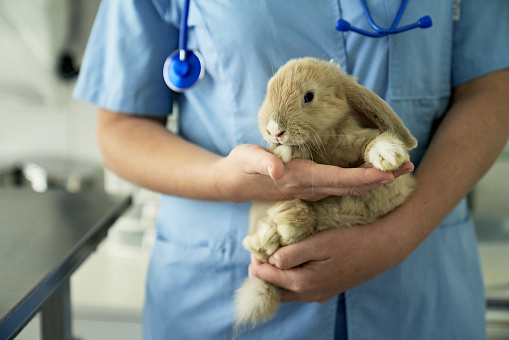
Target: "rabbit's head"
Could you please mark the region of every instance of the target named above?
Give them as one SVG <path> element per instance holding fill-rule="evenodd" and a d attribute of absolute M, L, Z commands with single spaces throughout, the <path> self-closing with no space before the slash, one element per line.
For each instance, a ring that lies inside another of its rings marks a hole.
<path fill-rule="evenodd" d="M 322 62 L 309 58 L 292 60 L 278 70 L 268 83 L 266 98 L 259 112 L 259 123 L 262 134 L 267 141 L 274 144 L 301 145 L 313 138 L 317 138 L 321 132 L 331 126 L 338 124 L 347 113 L 349 109 L 346 98 L 340 89 L 342 87 L 339 75 L 340 70 L 331 63 Z"/>
<path fill-rule="evenodd" d="M 415 148 L 417 142 L 387 103 L 371 91 L 356 83 L 355 79 L 342 71 L 335 64 L 311 58 L 304 58 L 291 60 L 281 67 L 271 79 L 268 84 L 266 97 L 259 111 L 259 124 L 262 135 L 269 143 L 296 146 L 319 140 L 323 132 L 342 123 L 350 115 L 355 115 L 357 120 L 361 118 L 382 131 L 393 131 L 403 142 L 409 150 Z"/>

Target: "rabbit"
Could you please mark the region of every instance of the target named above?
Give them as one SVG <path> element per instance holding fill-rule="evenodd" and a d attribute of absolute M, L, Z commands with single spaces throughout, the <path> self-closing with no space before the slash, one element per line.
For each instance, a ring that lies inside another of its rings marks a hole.
<path fill-rule="evenodd" d="M 386 172 L 396 170 L 410 158 L 408 152 L 417 146 L 417 141 L 388 104 L 374 93 L 356 82 L 355 78 L 345 73 L 334 63 L 311 58 L 290 59 L 268 82 L 266 97 L 258 113 L 260 131 L 272 150 L 285 164 L 296 158 L 308 159 L 317 163 L 345 167 L 357 167 L 364 164 Z M 243 246 L 263 262 L 280 247 L 298 242 L 310 235 L 329 228 L 337 228 L 370 223 L 385 215 L 402 203 L 411 193 L 415 185 L 415 178 L 409 174 L 361 195 L 331 196 L 315 202 L 293 200 L 278 202 L 254 202 L 250 212 L 249 234 L 243 241 Z M 249 325 L 254 326 L 271 318 L 275 313 L 280 301 L 281 289 L 256 278 L 248 278 L 235 293 L 235 329 Z"/>

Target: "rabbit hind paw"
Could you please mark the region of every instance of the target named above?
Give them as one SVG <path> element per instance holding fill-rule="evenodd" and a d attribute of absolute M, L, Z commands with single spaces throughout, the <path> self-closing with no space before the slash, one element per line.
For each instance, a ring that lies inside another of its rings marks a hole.
<path fill-rule="evenodd" d="M 281 245 L 283 246 L 295 243 L 303 239 L 313 233 L 315 228 L 316 220 L 315 212 L 309 205 L 302 201 L 298 200 L 293 200 L 291 201 L 285 201 L 277 204 L 268 211 L 269 218 L 277 227 L 277 231 L 279 235 Z"/>
<path fill-rule="evenodd" d="M 275 252 L 280 246 L 280 242 L 279 235 L 275 226 L 265 219 L 259 222 L 255 233 L 245 237 L 242 243 L 245 249 L 249 250 L 256 257 L 263 262 L 267 262 L 267 258 Z"/>

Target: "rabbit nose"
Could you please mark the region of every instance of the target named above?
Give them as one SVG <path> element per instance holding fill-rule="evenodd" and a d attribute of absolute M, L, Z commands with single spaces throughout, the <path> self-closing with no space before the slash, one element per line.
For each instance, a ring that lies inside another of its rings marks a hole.
<path fill-rule="evenodd" d="M 280 127 L 278 123 L 273 120 L 270 120 L 267 125 L 266 128 L 267 132 L 271 135 L 278 138 L 282 136 L 286 131 Z"/>
<path fill-rule="evenodd" d="M 271 135 L 277 138 L 280 138 L 287 132 L 285 131 L 284 130 L 276 133 L 273 133 L 267 129 L 267 134 Z"/>

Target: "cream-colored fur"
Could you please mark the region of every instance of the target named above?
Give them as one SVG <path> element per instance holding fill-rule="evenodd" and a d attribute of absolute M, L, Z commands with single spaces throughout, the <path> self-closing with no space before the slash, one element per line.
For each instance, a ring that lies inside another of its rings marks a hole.
<path fill-rule="evenodd" d="M 380 97 L 355 82 L 354 78 L 344 73 L 335 64 L 311 58 L 290 60 L 269 81 L 266 98 L 259 112 L 260 132 L 269 143 L 272 151 L 286 163 L 295 158 L 306 158 L 322 164 L 328 164 L 343 167 L 355 167 L 366 163 L 383 171 L 393 171 L 409 159 L 408 151 L 416 147 L 417 142 L 390 107 Z M 243 241 L 243 246 L 262 261 L 267 262 L 267 258 L 280 247 L 298 242 L 308 236 L 322 230 L 370 223 L 391 211 L 405 200 L 415 186 L 413 176 L 407 175 L 359 196 L 331 196 L 316 202 L 293 200 L 274 203 L 255 202 L 251 210 L 249 235 Z M 279 304 L 281 289 L 255 278 L 248 278 L 236 293 L 236 329 L 249 324 L 253 326 L 270 318 L 274 315 Z M 304 98 L 307 92 L 313 93 L 313 99 L 305 103 Z M 369 122 L 370 127 L 363 126 L 361 122 Z"/>

